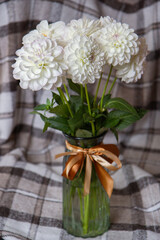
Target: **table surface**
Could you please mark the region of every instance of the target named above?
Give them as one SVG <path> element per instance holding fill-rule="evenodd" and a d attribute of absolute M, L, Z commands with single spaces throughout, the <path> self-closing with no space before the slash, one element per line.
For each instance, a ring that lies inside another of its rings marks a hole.
<path fill-rule="evenodd" d="M 80 239 L 67 234 L 62 228 L 62 178 L 60 175 L 62 171 L 61 160 L 55 160 L 52 167 L 44 164 L 35 164 L 24 161 L 23 151 L 20 149 L 16 149 L 1 159 L 0 164 L 0 214 L 1 233 L 4 239 L 16 239 L 21 239 L 50 240 L 57 239 L 61 240 Z M 158 240 L 160 231 L 160 224 L 159 226 L 160 216 L 159 212 L 160 206 L 159 184 L 156 178 L 136 165 L 127 163 L 122 158 L 123 168 L 111 174 L 114 180 L 114 190 L 110 201 L 111 219 L 111 225 L 109 231 L 102 235 L 93 239 L 125 239 L 129 240 L 134 239 L 143 239 Z"/>

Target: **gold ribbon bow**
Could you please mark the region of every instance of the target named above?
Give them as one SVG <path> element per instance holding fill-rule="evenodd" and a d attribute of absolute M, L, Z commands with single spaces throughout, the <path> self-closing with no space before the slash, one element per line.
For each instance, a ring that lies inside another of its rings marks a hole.
<path fill-rule="evenodd" d="M 84 163 L 85 158 L 86 160 L 85 176 L 84 183 L 84 195 L 85 195 L 89 194 L 90 190 L 90 186 L 92 169 L 92 163 L 94 164 L 96 172 L 102 185 L 110 198 L 113 190 L 113 180 L 112 178 L 104 168 L 114 171 L 119 170 L 122 166 L 122 165 L 118 157 L 119 155 L 119 151 L 117 147 L 113 144 L 102 144 L 89 148 L 83 148 L 72 145 L 67 141 L 66 142 L 66 148 L 71 151 L 62 153 L 56 155 L 55 158 L 58 158 L 62 156 L 70 155 L 70 156 L 67 162 L 64 170 L 62 174 L 62 176 L 68 178 L 66 179 L 72 180 L 74 179 L 78 171 L 80 170 L 79 174 L 81 173 Z M 117 166 L 113 166 L 112 163 L 115 162 Z"/>

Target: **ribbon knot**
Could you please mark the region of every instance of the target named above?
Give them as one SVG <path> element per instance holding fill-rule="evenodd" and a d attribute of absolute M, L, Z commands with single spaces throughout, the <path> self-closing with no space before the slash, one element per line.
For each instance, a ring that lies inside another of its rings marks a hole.
<path fill-rule="evenodd" d="M 119 169 L 122 165 L 118 157 L 119 155 L 119 151 L 117 147 L 113 144 L 102 144 L 89 148 L 83 148 L 72 145 L 67 141 L 66 142 L 66 148 L 70 151 L 68 152 L 61 153 L 55 156 L 55 158 L 60 158 L 58 157 L 70 155 L 69 159 L 67 160 L 65 168 L 62 174 L 62 176 L 63 176 L 70 180 L 73 180 L 78 172 L 79 172 L 79 176 L 80 175 L 84 165 L 86 159 L 85 168 L 84 190 L 84 195 L 85 195 L 89 194 L 90 190 L 90 186 L 92 169 L 92 164 L 93 162 L 98 177 L 109 197 L 111 197 L 111 196 L 113 189 L 113 179 L 105 169 L 105 168 L 109 170 L 115 171 Z M 117 166 L 112 166 L 113 161 Z"/>
<path fill-rule="evenodd" d="M 84 149 L 79 152 L 83 152 L 86 157 L 88 153 L 89 154 L 90 154 L 88 149 Z"/>

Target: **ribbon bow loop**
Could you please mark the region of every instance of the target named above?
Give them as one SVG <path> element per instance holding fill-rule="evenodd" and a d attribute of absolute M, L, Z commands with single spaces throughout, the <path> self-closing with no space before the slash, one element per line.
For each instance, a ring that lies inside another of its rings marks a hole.
<path fill-rule="evenodd" d="M 73 180 L 78 172 L 79 172 L 79 176 L 80 175 L 84 165 L 84 160 L 86 159 L 85 171 L 84 188 L 84 195 L 85 195 L 89 194 L 90 190 L 90 186 L 92 169 L 92 163 L 94 164 L 97 175 L 100 181 L 103 186 L 109 197 L 111 197 L 111 196 L 113 189 L 113 180 L 112 178 L 105 169 L 105 168 L 109 170 L 115 171 L 121 168 L 122 165 L 118 157 L 119 153 L 118 149 L 115 145 L 111 144 L 102 144 L 95 146 L 91 148 L 83 148 L 71 145 L 67 140 L 66 143 L 66 148 L 71 152 L 66 152 L 56 155 L 55 158 L 60 158 L 58 157 L 70 155 L 63 172 L 62 175 L 70 180 Z M 113 161 L 117 166 L 112 166 Z"/>

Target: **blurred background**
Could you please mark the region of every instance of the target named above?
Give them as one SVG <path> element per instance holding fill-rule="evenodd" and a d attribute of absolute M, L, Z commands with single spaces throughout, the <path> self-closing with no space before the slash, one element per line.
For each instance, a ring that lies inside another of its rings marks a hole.
<path fill-rule="evenodd" d="M 144 167 L 147 161 L 152 161 L 158 159 L 156 154 L 159 150 L 160 131 L 159 130 L 159 115 L 160 101 L 159 90 L 160 92 L 160 81 L 159 77 L 160 73 L 159 67 L 160 43 L 160 13 L 159 15 L 160 6 L 159 1 L 149 0 L 115 0 L 111 1 L 107 0 L 75 0 L 71 1 L 35 0 L 21 0 L 9 1 L 1 0 L 0 3 L 0 94 L 0 140 L 1 146 L 0 151 L 0 155 L 4 155 L 14 148 L 24 148 L 27 155 L 28 152 L 44 150 L 54 140 L 62 142 L 61 133 L 50 129 L 47 133 L 42 134 L 42 128 L 43 124 L 38 115 L 37 117 L 29 114 L 32 110 L 34 106 L 45 101 L 46 97 L 50 97 L 50 91 L 41 91 L 35 92 L 20 89 L 19 82 L 14 79 L 12 73 L 13 70 L 11 66 L 14 62 L 15 55 L 15 51 L 21 47 L 22 37 L 31 30 L 35 28 L 40 21 L 45 19 L 52 23 L 61 20 L 67 23 L 71 20 L 86 17 L 93 19 L 97 19 L 101 16 L 109 16 L 117 20 L 128 24 L 140 36 L 144 36 L 147 42 L 149 52 L 147 58 L 147 63 L 144 75 L 137 83 L 127 84 L 118 81 L 113 92 L 113 96 L 123 97 L 136 107 L 140 106 L 149 110 L 148 114 L 140 121 L 120 134 L 121 152 L 131 160 Z M 107 75 L 105 73 L 99 96 L 102 92 Z M 90 85 L 89 90 L 93 92 L 96 85 Z M 115 141 L 113 136 L 109 135 L 109 141 Z M 27 156 L 29 161 L 31 156 Z M 50 159 L 45 160 L 50 162 Z"/>

